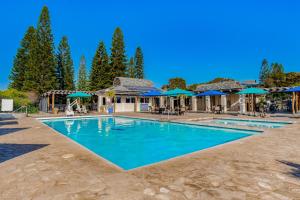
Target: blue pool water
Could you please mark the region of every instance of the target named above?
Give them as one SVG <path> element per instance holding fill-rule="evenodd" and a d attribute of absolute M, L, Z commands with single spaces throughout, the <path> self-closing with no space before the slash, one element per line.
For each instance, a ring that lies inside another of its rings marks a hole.
<path fill-rule="evenodd" d="M 62 134 L 68 137 L 104 158 L 126 170 L 127 170 L 154 163 L 171 158 L 207 148 L 249 136 L 255 132 L 228 129 L 212 128 L 200 126 L 163 122 L 120 117 L 101 117 L 97 118 L 62 119 L 58 120 L 43 120 L 43 122 Z"/>
<path fill-rule="evenodd" d="M 252 120 L 248 120 L 230 119 L 217 119 L 212 121 L 217 124 L 232 125 L 247 126 L 251 127 L 266 128 L 279 128 L 284 126 L 290 124 L 289 122 L 278 122 L 266 121 Z"/>

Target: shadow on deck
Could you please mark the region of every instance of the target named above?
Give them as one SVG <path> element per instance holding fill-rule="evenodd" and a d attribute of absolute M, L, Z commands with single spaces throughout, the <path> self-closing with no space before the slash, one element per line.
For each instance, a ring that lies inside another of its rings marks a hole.
<path fill-rule="evenodd" d="M 49 145 L 50 144 L 15 144 L 7 143 L 3 143 L 1 144 L 0 145 L 0 163 L 1 163 L 14 158 L 22 155 L 42 148 Z"/>
<path fill-rule="evenodd" d="M 0 121 L 0 126 L 7 125 L 15 125 L 19 123 L 16 121 Z"/>
<path fill-rule="evenodd" d="M 0 136 L 13 133 L 27 129 L 29 128 L 0 128 Z"/>
<path fill-rule="evenodd" d="M 300 164 L 299 164 L 292 162 L 280 160 L 277 162 L 279 162 L 288 166 L 291 167 L 290 171 L 287 173 L 289 174 L 299 179 L 300 179 Z"/>

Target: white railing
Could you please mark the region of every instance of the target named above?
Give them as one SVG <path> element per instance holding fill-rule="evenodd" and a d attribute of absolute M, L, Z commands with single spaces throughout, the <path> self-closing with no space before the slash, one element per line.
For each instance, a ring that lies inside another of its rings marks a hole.
<path fill-rule="evenodd" d="M 24 114 L 25 112 L 26 116 L 28 114 L 28 110 L 27 106 L 22 106 L 18 108 L 15 110 L 11 112 L 14 113 L 21 111 L 22 114 L 22 110 L 25 110 Z"/>

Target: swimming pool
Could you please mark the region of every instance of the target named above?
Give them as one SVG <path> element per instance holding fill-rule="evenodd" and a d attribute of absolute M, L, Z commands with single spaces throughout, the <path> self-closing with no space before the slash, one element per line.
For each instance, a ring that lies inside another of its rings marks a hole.
<path fill-rule="evenodd" d="M 55 120 L 40 120 L 55 130 L 80 144 L 109 161 L 126 170 L 136 168 L 179 156 L 242 138 L 246 137 L 258 132 L 229 129 L 214 128 L 202 126 L 190 125 L 176 123 L 162 122 L 121 117 L 100 117 L 96 118 L 59 119 Z"/>
<path fill-rule="evenodd" d="M 269 121 L 251 120 L 231 119 L 216 119 L 211 122 L 218 124 L 231 125 L 247 126 L 250 127 L 267 128 L 279 128 L 292 123 L 288 122 L 279 122 Z"/>

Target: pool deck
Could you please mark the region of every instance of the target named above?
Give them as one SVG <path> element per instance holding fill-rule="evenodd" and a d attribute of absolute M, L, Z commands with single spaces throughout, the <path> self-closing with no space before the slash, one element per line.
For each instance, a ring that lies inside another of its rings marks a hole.
<path fill-rule="evenodd" d="M 264 120 L 292 121 L 296 123 L 276 129 L 265 129 L 265 133 L 245 138 L 212 148 L 190 154 L 156 164 L 128 171 L 122 170 L 100 158 L 44 125 L 33 117 L 0 121 L 0 200 L 25 200 L 29 199 L 54 200 L 79 200 L 83 199 L 88 200 L 98 199 L 105 200 L 150 200 L 158 199 L 162 200 L 207 199 L 248 199 L 253 200 L 260 199 L 273 200 L 279 199 L 283 200 L 300 199 L 300 119 L 294 119 L 283 117 L 269 118 Z M 216 117 L 238 117 L 234 116 L 191 113 L 184 116 L 171 116 L 170 120 L 188 123 L 200 123 L 204 120 Z M 166 120 L 166 116 L 155 115 L 140 113 L 124 113 L 125 116 L 162 120 Z M 247 120 L 254 117 L 238 116 Z"/>

